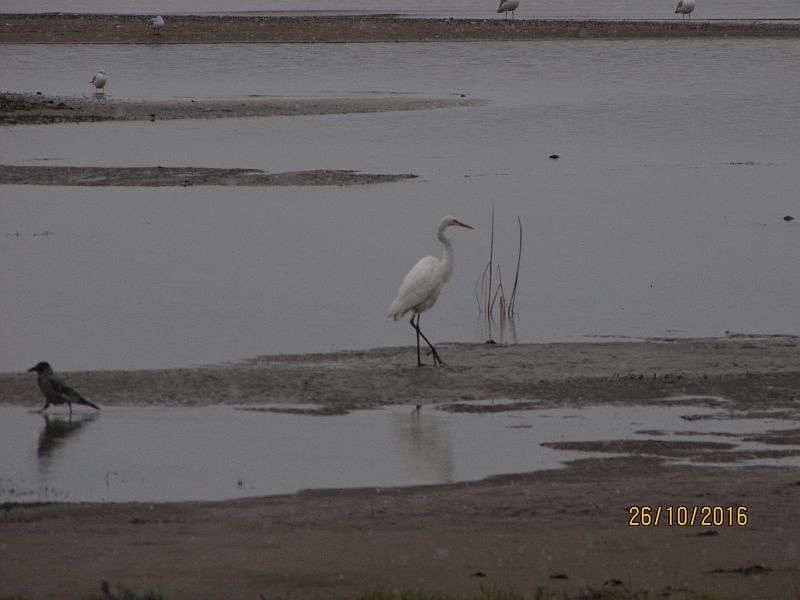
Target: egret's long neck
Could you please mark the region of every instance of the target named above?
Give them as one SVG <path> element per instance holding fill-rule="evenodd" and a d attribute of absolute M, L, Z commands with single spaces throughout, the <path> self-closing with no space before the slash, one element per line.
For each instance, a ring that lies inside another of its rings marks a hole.
<path fill-rule="evenodd" d="M 450 240 L 444 235 L 445 227 L 440 227 L 438 231 L 437 237 L 444 247 L 444 249 L 441 260 L 441 267 L 444 273 L 444 280 L 447 281 L 452 273 L 454 261 L 453 249 Z"/>

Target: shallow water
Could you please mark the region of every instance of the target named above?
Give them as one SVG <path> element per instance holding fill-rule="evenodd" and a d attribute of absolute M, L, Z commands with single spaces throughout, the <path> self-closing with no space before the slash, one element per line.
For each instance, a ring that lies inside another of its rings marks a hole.
<path fill-rule="evenodd" d="M 140 14 L 219 14 L 243 12 L 254 13 L 304 14 L 309 12 L 382 13 L 390 13 L 428 17 L 502 18 L 494 12 L 498 3 L 485 0 L 439 0 L 433 3 L 428 0 L 308 0 L 301 4 L 291 5 L 274 0 L 138 0 L 134 3 L 124 0 L 70 0 L 68 12 Z M 566 0 L 545 3 L 523 0 L 516 14 L 517 18 L 544 18 L 661 19 L 680 18 L 673 13 L 677 1 L 647 2 L 640 0 Z M 795 0 L 701 0 L 694 14 L 695 19 L 800 19 L 800 8 Z M 63 12 L 66 8 L 60 0 L 5 0 L 0 7 L 0 12 L 12 13 Z"/>
<path fill-rule="evenodd" d="M 385 318 L 403 274 L 423 255 L 441 252 L 434 233 L 440 217 L 451 212 L 477 229 L 453 231 L 456 272 L 422 325 L 433 341 L 484 341 L 488 335 L 479 317 L 473 289 L 488 259 L 490 204 L 497 208 L 496 253 L 508 291 L 516 259 L 516 215 L 521 217 L 525 232 L 516 322 L 503 333 L 506 341 L 541 342 L 585 339 L 589 336 L 715 336 L 735 332 L 800 334 L 798 224 L 783 222 L 783 215 L 800 212 L 799 87 L 791 76 L 800 48 L 798 40 L 670 40 L 437 44 L 106 46 L 0 46 L 0 89 L 84 95 L 90 74 L 102 66 L 110 72 L 109 97 L 149 99 L 358 96 L 380 94 L 446 97 L 463 94 L 482 101 L 480 106 L 396 113 L 202 121 L 115 123 L 3 128 L 0 161 L 13 164 L 56 165 L 253 167 L 272 172 L 320 168 L 419 174 L 417 181 L 350 188 L 83 188 L 0 186 L 0 371 L 18 371 L 46 358 L 59 370 L 187 366 L 275 353 L 321 351 L 412 344 L 411 327 Z"/>
<path fill-rule="evenodd" d="M 426 406 L 418 413 L 405 405 L 327 417 L 267 412 L 265 407 L 144 408 L 140 407 L 106 407 L 99 413 L 77 412 L 70 421 L 65 410 L 51 410 L 48 418 L 20 407 L 0 407 L 0 501 L 153 501 L 212 500 L 296 492 L 301 489 L 371 487 L 448 483 L 480 479 L 492 475 L 559 468 L 563 462 L 590 454 L 552 450 L 539 445 L 544 442 L 631 439 L 650 439 L 653 435 L 636 432 L 657 430 L 657 440 L 735 443 L 738 449 L 764 450 L 770 446 L 730 437 L 796 427 L 796 423 L 777 419 L 724 419 L 725 412 L 683 405 L 664 407 L 625 407 L 603 406 L 580 409 L 544 409 L 485 414 L 450 413 Z M 800 458 L 758 461 L 762 464 L 800 465 Z M 699 420 L 684 418 L 699 415 L 707 417 Z"/>

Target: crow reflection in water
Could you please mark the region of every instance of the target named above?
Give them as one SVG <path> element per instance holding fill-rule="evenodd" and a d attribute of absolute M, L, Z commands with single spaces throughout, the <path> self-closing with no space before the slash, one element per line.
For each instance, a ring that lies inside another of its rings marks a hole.
<path fill-rule="evenodd" d="M 67 420 L 57 417 L 52 417 L 43 414 L 45 425 L 39 436 L 38 442 L 37 455 L 41 457 L 50 455 L 60 446 L 62 441 L 72 436 L 86 424 L 95 420 L 99 416 L 96 414 L 89 414 L 73 420 L 72 416 Z"/>

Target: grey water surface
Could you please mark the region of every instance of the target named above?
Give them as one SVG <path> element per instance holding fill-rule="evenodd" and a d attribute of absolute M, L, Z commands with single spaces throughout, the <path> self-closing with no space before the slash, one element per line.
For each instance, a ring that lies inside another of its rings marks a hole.
<path fill-rule="evenodd" d="M 683 401 L 676 405 L 642 407 L 601 406 L 578 409 L 511 410 L 487 414 L 451 413 L 427 406 L 418 412 L 408 405 L 361 411 L 339 416 L 312 416 L 268 411 L 292 406 L 179 408 L 175 407 L 109 407 L 98 413 L 78 409 L 71 419 L 65 410 L 51 410 L 47 417 L 22 407 L 0 407 L 0 502 L 69 501 L 160 501 L 217 500 L 241 497 L 293 493 L 303 489 L 403 486 L 471 481 L 498 474 L 528 472 L 562 467 L 563 462 L 592 454 L 542 448 L 544 442 L 614 440 L 618 439 L 699 442 L 734 444 L 733 450 L 761 451 L 777 447 L 742 439 L 749 434 L 796 428 L 796 422 L 776 418 L 754 419 L 732 416 L 723 410 L 694 407 Z M 759 464 L 800 466 L 797 456 L 759 460 Z"/>
<path fill-rule="evenodd" d="M 423 329 L 434 342 L 485 341 L 489 335 L 478 313 L 474 287 L 489 258 L 491 203 L 496 209 L 495 254 L 508 293 L 517 257 L 517 215 L 525 231 L 515 320 L 503 331 L 502 341 L 539 342 L 591 339 L 595 336 L 719 336 L 731 333 L 800 334 L 800 221 L 784 222 L 784 215 L 800 216 L 800 88 L 795 77 L 800 39 L 671 39 L 663 40 L 442 43 L 432 44 L 0 45 L 0 90 L 88 96 L 90 76 L 100 67 L 109 71 L 108 98 L 157 100 L 368 97 L 388 95 L 475 99 L 478 105 L 445 109 L 368 114 L 3 127 L 0 162 L 19 165 L 170 166 L 256 168 L 271 172 L 311 169 L 351 169 L 373 173 L 416 173 L 417 181 L 357 187 L 273 187 L 103 188 L 0 185 L 0 371 L 20 371 L 46 359 L 58 370 L 174 367 L 233 360 L 265 354 L 339 350 L 413 344 L 412 328 L 385 318 L 404 273 L 422 256 L 442 252 L 434 234 L 440 217 L 452 213 L 476 229 L 452 231 L 456 270 L 435 307 L 421 318 Z"/>

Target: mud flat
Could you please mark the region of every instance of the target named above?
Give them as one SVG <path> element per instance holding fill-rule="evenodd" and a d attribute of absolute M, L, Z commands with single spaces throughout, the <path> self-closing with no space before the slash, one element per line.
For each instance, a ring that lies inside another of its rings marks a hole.
<path fill-rule="evenodd" d="M 399 489 L 334 490 L 209 503 L 172 503 L 8 505 L 0 512 L 0 577 L 7 598 L 101 598 L 101 580 L 141 593 L 156 589 L 168 600 L 207 598 L 247 599 L 258 598 L 328 599 L 353 598 L 377 589 L 446 592 L 457 598 L 479 598 L 480 586 L 548 600 L 664 598 L 687 600 L 777 599 L 792 595 L 800 583 L 797 560 L 800 519 L 796 508 L 800 493 L 800 472 L 796 469 L 759 467 L 723 469 L 663 465 L 657 458 L 611 458 L 576 462 L 566 469 L 490 479 L 476 483 Z M 700 506 L 746 507 L 747 523 L 742 526 L 629 526 L 630 507 Z M 40 570 L 45 556 L 47 576 Z"/>
<path fill-rule="evenodd" d="M 137 591 L 158 590 L 167 598 L 345 598 L 377 589 L 437 592 L 477 596 L 481 586 L 544 598 L 783 598 L 800 588 L 800 511 L 800 468 L 789 466 L 712 466 L 701 464 L 719 449 L 702 443 L 634 443 L 616 440 L 589 449 L 610 455 L 575 461 L 565 469 L 491 478 L 473 483 L 393 489 L 333 490 L 215 502 L 91 504 L 7 504 L 0 511 L 0 576 L 6 596 L 31 598 L 100 596 L 101 580 Z M 537 406 L 634 405 L 682 402 L 726 408 L 734 418 L 779 418 L 800 423 L 800 339 L 794 336 L 732 337 L 722 339 L 634 341 L 506 346 L 440 344 L 448 368 L 416 368 L 414 348 L 388 348 L 359 352 L 263 357 L 239 363 L 190 369 L 69 373 L 69 381 L 103 406 L 292 403 L 312 403 L 326 408 L 320 415 L 391 404 L 450 403 L 453 410 L 513 410 L 509 402 L 469 404 L 468 400 L 515 399 Z M 0 374 L 0 404 L 39 407 L 41 400 L 31 373 Z M 676 507 L 722 507 L 724 514 L 747 516 L 715 525 L 677 523 Z M 631 526 L 631 507 L 673 507 L 673 523 L 664 518 L 658 526 Z M 787 430 L 771 440 L 797 455 L 797 430 Z M 47 556 L 47 577 L 40 572 L 42 556 Z"/>
<path fill-rule="evenodd" d="M 492 400 L 535 401 L 538 407 L 579 407 L 606 403 L 634 405 L 689 395 L 713 405 L 712 397 L 725 397 L 729 409 L 745 411 L 800 409 L 800 339 L 794 336 L 734 337 L 727 338 L 651 341 L 503 345 L 473 344 L 438 344 L 448 368 L 417 368 L 414 348 L 389 348 L 361 351 L 260 357 L 243 362 L 186 369 L 126 371 L 95 371 L 70 373 L 69 380 L 87 396 L 104 405 L 172 405 L 253 404 L 282 402 L 320 405 L 336 412 L 398 404 L 455 403 L 453 410 L 460 409 L 459 401 Z M 41 398 L 30 373 L 0 373 L 0 404 L 38 406 Z M 489 405 L 472 410 L 496 410 Z"/>
<path fill-rule="evenodd" d="M 270 173 L 255 169 L 205 168 L 193 167 L 51 167 L 0 165 L 0 184 L 36 185 L 99 186 L 131 186 L 154 187 L 210 185 L 259 186 L 336 185 L 340 186 L 384 183 L 416 178 L 413 174 L 368 174 L 345 170 L 316 170 Z"/>
<path fill-rule="evenodd" d="M 102 96 L 94 98 L 66 98 L 32 94 L 0 93 L 0 125 L 71 123 L 110 121 L 234 118 L 361 113 L 432 109 L 475 104 L 475 100 L 464 98 L 426 99 L 391 96 L 367 98 L 296 99 L 278 100 L 253 98 L 233 101 L 187 101 L 181 102 L 113 100 L 106 100 Z"/>
<path fill-rule="evenodd" d="M 677 19 L 667 21 L 541 20 L 516 19 L 507 21 L 501 18 L 483 19 L 431 19 L 405 18 L 394 15 L 358 16 L 168 16 L 162 35 L 153 35 L 149 28 L 149 17 L 121 15 L 55 14 L 7 14 L 0 19 L 0 43 L 156 43 L 300 42 L 408 42 L 615 38 L 726 37 L 800 37 L 800 24 L 775 22 L 713 21 L 694 20 L 685 22 Z"/>

